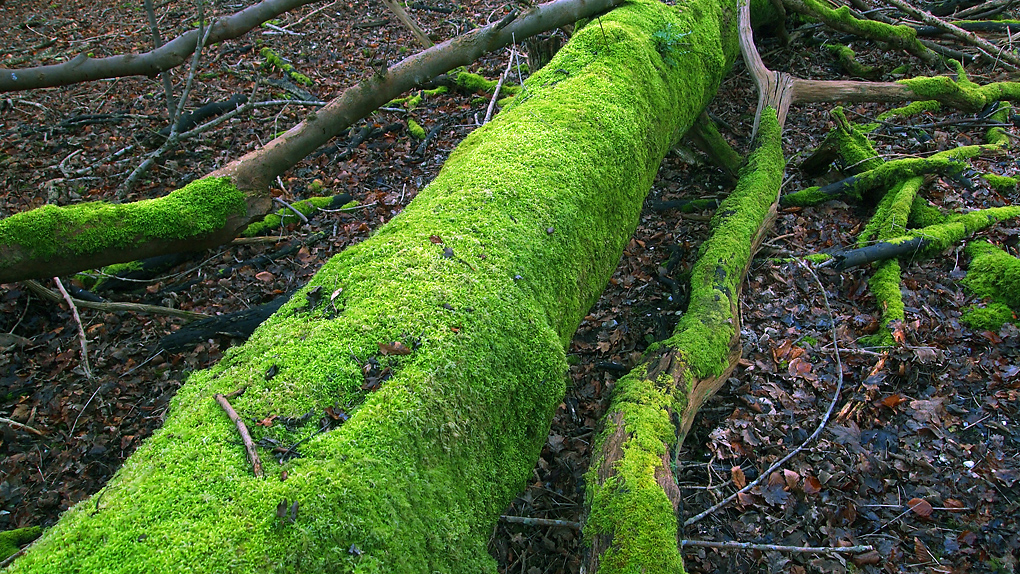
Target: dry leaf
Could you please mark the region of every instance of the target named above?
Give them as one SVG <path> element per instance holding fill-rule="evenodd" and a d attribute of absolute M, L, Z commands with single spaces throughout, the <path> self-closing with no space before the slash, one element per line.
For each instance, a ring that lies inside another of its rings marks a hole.
<path fill-rule="evenodd" d="M 812 476 L 809 476 L 804 479 L 804 492 L 807 494 L 817 494 L 822 491 L 822 486 L 820 482 L 817 478 Z"/>
<path fill-rule="evenodd" d="M 800 475 L 795 471 L 783 469 L 785 470 L 783 471 L 786 484 L 789 489 L 792 489 L 796 486 L 800 479 Z"/>
<path fill-rule="evenodd" d="M 933 512 L 933 507 L 926 500 L 919 498 L 914 498 L 907 502 L 909 508 L 918 515 L 924 518 L 930 517 Z"/>
<path fill-rule="evenodd" d="M 753 496 L 749 493 L 745 492 L 737 492 L 737 499 L 741 506 L 745 507 L 754 506 L 754 501 Z"/>
<path fill-rule="evenodd" d="M 386 355 L 407 355 L 412 352 L 409 348 L 399 341 L 396 341 L 392 343 L 379 343 L 378 346 L 381 354 Z"/>
<path fill-rule="evenodd" d="M 442 244 L 443 242 L 442 238 L 439 236 L 435 235 L 431 235 L 429 238 L 432 243 L 435 244 Z"/>
<path fill-rule="evenodd" d="M 276 278 L 273 274 L 267 271 L 263 271 L 256 274 L 255 277 L 261 281 L 268 283 L 273 281 Z"/>
<path fill-rule="evenodd" d="M 741 489 L 745 487 L 747 483 L 745 475 L 740 466 L 733 466 L 731 469 L 731 477 L 733 482 L 738 489 Z"/>

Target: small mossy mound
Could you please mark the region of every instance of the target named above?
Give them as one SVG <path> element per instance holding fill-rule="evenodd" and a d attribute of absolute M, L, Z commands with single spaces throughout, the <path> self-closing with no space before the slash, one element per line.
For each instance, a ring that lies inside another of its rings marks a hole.
<path fill-rule="evenodd" d="M 964 284 L 980 296 L 988 297 L 1020 310 L 1020 260 L 986 241 L 976 241 L 969 244 L 966 251 L 972 258 Z"/>
<path fill-rule="evenodd" d="M 982 176 L 998 193 L 1006 193 L 1016 191 L 1018 182 L 1018 179 L 1014 177 L 1004 176 L 993 174 L 983 174 Z"/>
<path fill-rule="evenodd" d="M 417 122 L 413 119 L 409 118 L 407 121 L 407 128 L 410 135 L 416 139 L 422 140 L 426 138 L 427 135 L 423 127 Z"/>
<path fill-rule="evenodd" d="M 313 197 L 291 203 L 289 207 L 285 207 L 274 213 L 266 215 L 263 220 L 249 225 L 240 235 L 246 237 L 253 237 L 292 223 L 297 223 L 301 221 L 295 210 L 307 218 L 312 216 L 322 209 L 338 209 L 351 202 L 351 196 L 344 194 L 333 196 L 327 196 Z"/>
<path fill-rule="evenodd" d="M 961 320 L 972 328 L 977 330 L 986 331 L 984 330 L 997 331 L 1007 322 L 1017 323 L 1017 314 L 1007 305 L 1003 303 L 992 302 L 984 306 L 972 306 L 965 310 L 961 316 Z"/>
<path fill-rule="evenodd" d="M 21 547 L 31 542 L 40 536 L 42 532 L 42 528 L 38 526 L 31 526 L 22 528 L 0 532 L 0 560 L 6 559 L 19 551 Z"/>

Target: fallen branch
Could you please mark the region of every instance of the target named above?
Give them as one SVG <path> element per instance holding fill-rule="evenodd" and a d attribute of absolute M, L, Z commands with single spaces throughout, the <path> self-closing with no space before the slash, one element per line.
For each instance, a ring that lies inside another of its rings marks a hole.
<path fill-rule="evenodd" d="M 431 47 L 435 44 L 430 40 L 428 36 L 412 17 L 407 13 L 399 3 L 394 0 L 382 0 L 383 4 L 398 18 L 405 27 L 409 29 L 418 41 L 426 49 Z"/>
<path fill-rule="evenodd" d="M 43 432 L 30 426 L 13 420 L 5 417 L 0 417 L 0 423 L 6 424 L 14 428 L 19 430 L 23 430 L 29 432 L 38 436 L 45 436 Z"/>
<path fill-rule="evenodd" d="M 20 69 L 0 69 L 0 92 L 17 91 L 37 88 L 61 86 L 100 79 L 139 75 L 153 76 L 182 64 L 194 50 L 200 38 L 199 30 L 191 30 L 156 49 L 140 54 L 131 54 L 95 59 L 83 53 L 65 63 Z M 317 0 L 266 0 L 227 17 L 220 19 L 212 25 L 207 44 L 213 44 L 239 37 L 260 24 L 284 13 Z"/>
<path fill-rule="evenodd" d="M 252 466 L 254 475 L 258 478 L 262 478 L 264 475 L 261 462 L 246 425 L 233 408 L 224 394 L 216 393 L 214 398 L 235 425 L 242 439 L 247 455 L 248 459 Z"/>
<path fill-rule="evenodd" d="M 125 311 L 166 315 L 192 320 L 207 319 L 209 315 L 201 313 L 166 307 L 135 303 L 113 302 L 104 302 L 98 303 L 72 298 L 72 300 L 77 307 L 109 312 Z M 51 301 L 59 301 L 63 300 L 60 295 L 32 280 L 26 280 L 22 283 L 35 293 Z"/>
<path fill-rule="evenodd" d="M 501 515 L 500 520 L 509 523 L 523 524 L 529 526 L 544 526 L 563 527 L 580 530 L 581 526 L 578 522 L 550 519 L 538 518 L 515 516 Z"/>
<path fill-rule="evenodd" d="M 875 548 L 870 545 L 863 545 L 843 547 L 817 547 L 795 546 L 750 543 L 729 541 L 725 542 L 698 540 L 680 540 L 679 545 L 684 546 L 706 547 L 724 549 L 735 549 L 800 553 L 814 553 L 819 554 L 830 553 L 857 554 L 871 551 Z"/>

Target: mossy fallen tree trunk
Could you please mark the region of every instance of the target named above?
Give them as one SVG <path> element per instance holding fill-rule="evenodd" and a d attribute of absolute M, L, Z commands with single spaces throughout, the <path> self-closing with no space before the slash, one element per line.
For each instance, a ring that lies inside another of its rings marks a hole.
<path fill-rule="evenodd" d="M 355 85 L 279 137 L 201 180 L 159 199 L 121 205 L 89 203 L 65 207 L 47 206 L 0 219 L 0 283 L 59 275 L 185 250 L 199 250 L 228 242 L 250 223 L 269 213 L 273 203 L 267 189 L 271 181 L 331 139 L 390 100 L 437 75 L 472 62 L 485 53 L 546 30 L 575 22 L 620 4 L 624 0 L 557 0 L 533 7 L 521 14 L 514 12 L 501 21 L 477 29 L 412 56 Z"/>
<path fill-rule="evenodd" d="M 644 362 L 615 383 L 613 402 L 606 416 L 587 479 L 587 501 L 590 511 L 584 530 L 592 548 L 587 570 L 592 573 L 641 572 L 679 573 L 684 571 L 678 543 L 678 515 L 681 498 L 674 476 L 676 460 L 671 454 L 678 452 L 700 406 L 719 389 L 737 363 L 741 351 L 738 307 L 741 286 L 752 256 L 774 217 L 785 163 L 782 154 L 779 125 L 774 109 L 768 108 L 763 112 L 757 138 L 757 149 L 751 154 L 734 191 L 720 206 L 713 219 L 713 231 L 692 271 L 691 304 L 675 329 L 674 335 L 648 354 Z"/>
<path fill-rule="evenodd" d="M 373 237 L 331 259 L 306 287 L 217 366 L 192 375 L 174 400 L 165 425 L 133 455 L 101 493 L 69 510 L 13 567 L 12 572 L 465 572 L 496 571 L 485 546 L 496 518 L 530 475 L 565 387 L 565 345 L 608 280 L 633 229 L 661 159 L 711 98 L 729 60 L 718 33 L 706 32 L 698 48 L 703 66 L 671 66 L 665 62 L 652 35 L 680 22 L 675 9 L 650 0 L 636 0 L 600 19 L 602 25 L 581 29 L 548 66 L 532 76 L 517 102 L 470 136 L 452 154 L 437 179 Z M 212 397 L 245 388 L 231 403 L 243 420 L 280 416 L 291 423 L 252 427 L 255 442 L 291 446 L 280 465 L 262 448 L 267 478 L 254 478 L 234 426 Z M 720 4 L 707 1 L 684 6 L 682 13 L 705 25 L 722 20 Z"/>

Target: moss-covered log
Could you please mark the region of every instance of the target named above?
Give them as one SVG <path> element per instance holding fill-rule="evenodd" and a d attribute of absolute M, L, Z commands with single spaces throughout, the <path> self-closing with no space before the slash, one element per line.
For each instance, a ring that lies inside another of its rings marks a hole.
<path fill-rule="evenodd" d="M 584 531 L 592 546 L 589 573 L 643 572 L 682 573 L 683 569 L 677 538 L 677 515 L 681 497 L 674 478 L 675 460 L 669 455 L 679 449 L 701 404 L 716 391 L 740 358 L 738 306 L 741 285 L 753 253 L 773 218 L 784 168 L 779 125 L 774 109 L 766 108 L 757 133 L 758 148 L 752 152 L 735 189 L 715 213 L 712 233 L 692 271 L 691 303 L 671 338 L 649 353 L 645 361 L 617 382 L 587 479 L 589 514 Z"/>
<path fill-rule="evenodd" d="M 193 374 L 174 400 L 164 427 L 140 448 L 99 495 L 72 508 L 12 568 L 15 573 L 116 572 L 494 572 L 485 546 L 497 517 L 529 477 L 564 389 L 567 366 L 564 347 L 609 278 L 637 222 L 642 203 L 664 154 L 690 125 L 713 94 L 729 59 L 721 43 L 722 5 L 708 0 L 671 8 L 652 0 L 635 0 L 576 33 L 548 67 L 533 75 L 515 104 L 464 140 L 432 184 L 373 237 L 333 258 L 296 296 L 214 368 Z M 294 424 L 253 427 L 254 440 L 295 446 L 281 465 L 266 450 L 267 478 L 254 478 L 234 427 L 212 396 L 247 389 L 230 402 L 243 419 L 284 416 Z M 668 66 L 652 37 L 671 23 L 681 31 L 696 27 L 698 57 L 689 65 Z"/>

